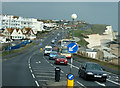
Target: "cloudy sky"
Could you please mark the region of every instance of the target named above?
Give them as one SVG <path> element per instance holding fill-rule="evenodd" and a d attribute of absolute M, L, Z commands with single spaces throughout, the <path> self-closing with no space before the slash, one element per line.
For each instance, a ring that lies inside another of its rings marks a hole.
<path fill-rule="evenodd" d="M 58 20 L 62 19 L 71 20 L 71 15 L 74 13 L 76 13 L 78 17 L 76 20 L 84 20 L 89 23 L 94 24 L 107 24 L 112 25 L 114 30 L 117 30 L 118 28 L 118 3 L 116 2 L 2 2 L 2 13 L 4 14 L 8 14 L 20 16 L 27 17 L 32 17 L 42 19 L 58 19 Z M 30 1 L 31 0 L 28 0 L 25 1 Z M 74 0 L 70 0 L 68 1 L 72 1 Z M 8 0 L 10 1 L 12 1 L 13 0 Z M 8 1 L 7 0 L 3 0 L 6 1 Z M 95 0 L 91 0 L 93 1 Z M 38 0 L 35 0 L 36 1 Z"/>

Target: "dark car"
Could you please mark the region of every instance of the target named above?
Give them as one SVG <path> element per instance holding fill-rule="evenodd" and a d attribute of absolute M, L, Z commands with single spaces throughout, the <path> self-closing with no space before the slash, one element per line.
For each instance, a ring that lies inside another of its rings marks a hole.
<path fill-rule="evenodd" d="M 102 68 L 99 64 L 91 62 L 86 62 L 84 63 L 80 66 L 80 67 L 78 71 L 79 77 L 83 77 L 85 80 L 92 79 L 99 80 L 105 82 L 107 77 L 106 71 L 105 73 Z"/>

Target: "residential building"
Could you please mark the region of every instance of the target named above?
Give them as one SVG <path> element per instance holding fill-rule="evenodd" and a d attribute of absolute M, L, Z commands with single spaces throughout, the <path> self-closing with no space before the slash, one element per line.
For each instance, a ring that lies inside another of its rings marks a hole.
<path fill-rule="evenodd" d="M 14 28 L 18 29 L 21 28 L 19 29 L 28 28 L 32 28 L 35 34 L 37 34 L 37 31 L 41 31 L 44 30 L 43 27 L 43 22 L 37 21 L 37 19 L 32 18 L 28 18 L 16 16 L 10 15 L 0 15 L 0 29 L 3 29 L 1 28 L 6 29 L 7 28 L 14 29 Z"/>

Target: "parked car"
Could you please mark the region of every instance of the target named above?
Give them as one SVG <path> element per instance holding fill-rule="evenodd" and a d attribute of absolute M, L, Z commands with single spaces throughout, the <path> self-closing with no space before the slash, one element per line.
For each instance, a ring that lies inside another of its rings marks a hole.
<path fill-rule="evenodd" d="M 57 51 L 51 51 L 49 57 L 50 60 L 54 60 L 57 55 L 58 55 Z"/>
<path fill-rule="evenodd" d="M 91 62 L 85 62 L 84 64 L 83 62 L 78 71 L 79 77 L 83 77 L 85 80 L 92 79 L 99 80 L 105 82 L 106 81 L 107 75 L 105 71 L 103 71 L 103 69 L 99 64 Z"/>
<path fill-rule="evenodd" d="M 55 58 L 55 62 L 53 63 L 58 64 L 63 64 L 67 65 L 67 61 L 68 62 L 66 58 L 66 56 L 62 55 L 57 55 Z"/>

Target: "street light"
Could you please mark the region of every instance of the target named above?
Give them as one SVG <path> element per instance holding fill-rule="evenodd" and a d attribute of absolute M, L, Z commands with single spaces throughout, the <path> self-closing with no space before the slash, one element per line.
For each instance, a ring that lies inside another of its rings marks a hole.
<path fill-rule="evenodd" d="M 74 26 L 74 21 L 77 17 L 77 15 L 76 14 L 72 14 L 71 19 L 72 17 L 73 23 L 72 21 L 73 25 L 72 34 L 72 40 L 73 38 L 74 34 L 73 36 Z"/>
<path fill-rule="evenodd" d="M 72 31 L 72 41 L 74 38 L 73 39 L 74 34 L 73 36 L 74 26 L 74 21 L 77 17 L 77 15 L 76 14 L 72 14 L 72 16 L 71 17 L 73 22 L 71 23 L 73 23 L 72 26 L 73 26 Z M 72 72 L 72 68 L 73 58 L 72 59 L 73 55 L 72 55 L 71 59 L 70 72 L 71 73 Z"/>

